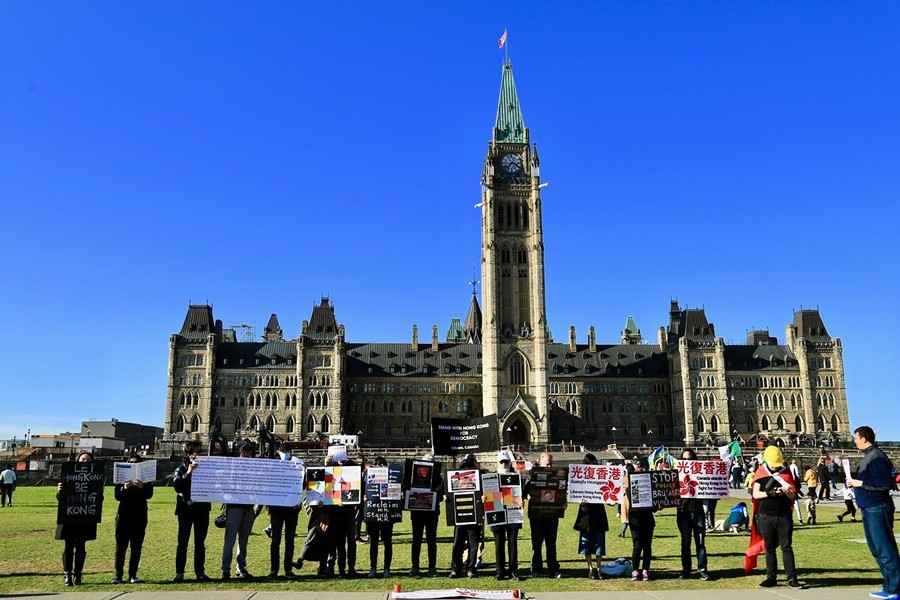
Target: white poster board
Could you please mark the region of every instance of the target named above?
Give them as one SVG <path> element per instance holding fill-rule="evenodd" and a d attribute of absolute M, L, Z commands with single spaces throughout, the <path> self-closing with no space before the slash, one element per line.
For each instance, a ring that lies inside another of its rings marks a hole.
<path fill-rule="evenodd" d="M 304 466 L 301 462 L 268 459 L 213 456 L 215 457 L 198 457 L 198 465 L 192 474 L 191 497 L 194 502 L 204 502 L 294 507 L 300 504 L 304 473 Z"/>
<path fill-rule="evenodd" d="M 728 464 L 720 460 L 679 460 L 676 465 L 679 476 L 681 498 L 708 499 L 717 499 L 729 496 L 730 492 L 728 470 Z"/>
<path fill-rule="evenodd" d="M 650 473 L 632 473 L 629 480 L 630 486 L 630 496 L 632 508 L 653 508 L 652 480 Z"/>
<path fill-rule="evenodd" d="M 567 502 L 582 502 L 592 504 L 618 504 L 622 500 L 626 471 L 623 466 L 601 465 L 571 464 L 569 468 L 567 488 Z"/>
<path fill-rule="evenodd" d="M 849 487 L 849 483 L 852 478 L 851 473 L 851 468 L 849 459 L 843 458 L 841 461 L 843 470 L 845 475 L 845 484 Z"/>
<path fill-rule="evenodd" d="M 156 459 L 136 463 L 120 462 L 113 463 L 113 484 L 123 484 L 129 481 L 154 482 L 156 480 L 157 464 Z"/>

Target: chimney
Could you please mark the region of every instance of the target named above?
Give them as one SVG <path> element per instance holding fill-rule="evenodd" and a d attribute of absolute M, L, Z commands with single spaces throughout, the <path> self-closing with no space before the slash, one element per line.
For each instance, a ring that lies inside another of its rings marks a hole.
<path fill-rule="evenodd" d="M 569 352 L 574 352 L 577 350 L 576 343 L 576 333 L 574 325 L 570 325 L 569 330 Z"/>
<path fill-rule="evenodd" d="M 432 333 L 431 348 L 432 352 L 438 352 L 439 350 L 438 327 L 436 323 L 432 327 Z"/>
<path fill-rule="evenodd" d="M 588 343 L 589 349 L 588 347 L 589 352 L 594 353 L 597 351 L 596 345 L 596 341 L 595 326 L 591 325 L 588 332 Z"/>
<path fill-rule="evenodd" d="M 412 339 L 411 344 L 413 350 L 417 350 L 419 341 L 418 336 L 418 328 L 416 324 L 413 324 L 412 329 Z"/>

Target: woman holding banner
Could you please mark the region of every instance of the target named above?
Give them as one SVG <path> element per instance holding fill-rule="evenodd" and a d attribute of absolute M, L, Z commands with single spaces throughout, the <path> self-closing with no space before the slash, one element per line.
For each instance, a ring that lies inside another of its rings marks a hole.
<path fill-rule="evenodd" d="M 709 575 L 707 571 L 707 552 L 705 544 L 705 538 L 707 527 L 703 501 L 694 498 L 682 499 L 676 510 L 676 518 L 681 540 L 681 558 L 682 568 L 681 579 L 690 578 L 692 571 L 691 543 L 693 539 L 697 555 L 697 565 L 700 578 L 705 581 L 709 580 Z M 682 453 L 682 460 L 695 461 L 697 457 L 693 449 L 685 448 Z"/>
<path fill-rule="evenodd" d="M 594 504 L 582 502 L 579 506 L 578 513 L 575 520 L 574 529 L 579 532 L 579 540 L 578 553 L 585 557 L 589 579 L 601 580 L 601 560 L 605 552 L 605 535 L 609 528 L 608 521 L 604 504 Z M 593 465 L 599 464 L 596 457 L 593 453 L 587 453 L 584 458 L 584 464 Z"/>
<path fill-rule="evenodd" d="M 129 583 L 141 583 L 137 576 L 148 519 L 148 501 L 153 495 L 154 488 L 152 483 L 132 480 L 115 486 L 114 491 L 115 498 L 119 503 L 115 525 L 116 550 L 115 555 L 115 573 L 114 584 L 122 584 L 123 578 L 125 555 L 130 545 L 131 550 L 128 573 Z M 141 462 L 141 458 L 135 455 L 130 458 L 128 462 L 133 463 Z"/>
<path fill-rule="evenodd" d="M 650 581 L 650 568 L 652 556 L 652 542 L 655 525 L 655 520 L 652 508 L 636 508 L 631 506 L 629 490 L 626 488 L 622 503 L 623 520 L 627 522 L 631 531 L 632 541 L 632 581 Z M 634 474 L 648 471 L 646 458 L 641 458 L 633 463 Z M 626 478 L 627 483 L 630 478 Z"/>
<path fill-rule="evenodd" d="M 64 549 L 62 557 L 64 572 L 64 582 L 66 586 L 80 585 L 82 581 L 82 575 L 86 557 L 86 542 L 97 538 L 97 523 L 81 520 L 76 523 L 66 522 L 67 508 L 70 498 L 62 481 L 58 486 L 57 496 L 58 504 L 57 525 L 55 539 L 64 541 Z M 92 453 L 82 450 L 76 459 L 76 463 L 88 463 L 93 461 Z M 98 505 L 102 506 L 102 487 L 101 485 Z"/>
<path fill-rule="evenodd" d="M 366 520 L 366 529 L 369 540 L 370 565 L 369 578 L 375 578 L 378 574 L 378 558 L 379 544 L 384 543 L 384 568 L 383 575 L 385 579 L 391 576 L 390 568 L 392 560 L 392 555 L 393 543 L 392 545 L 394 523 L 391 520 L 385 521 L 370 520 Z M 388 467 L 387 460 L 381 456 L 377 456 L 374 462 L 374 467 Z M 365 497 L 365 490 L 362 495 Z M 363 481 L 367 481 L 364 476 Z"/>
<path fill-rule="evenodd" d="M 505 523 L 491 526 L 494 537 L 496 561 L 496 580 L 501 581 L 509 579 L 523 580 L 518 571 L 518 537 L 521 527 L 520 523 L 511 524 Z M 498 474 L 515 474 L 512 464 L 514 458 L 509 450 L 503 450 L 498 453 Z"/>
<path fill-rule="evenodd" d="M 454 529 L 454 540 L 452 548 L 450 578 L 459 578 L 464 574 L 471 579 L 477 575 L 476 567 L 478 558 L 479 544 L 483 528 L 483 523 L 473 525 L 457 525 Z M 461 470 L 478 470 L 479 466 L 476 457 L 472 454 L 467 454 L 457 468 Z M 465 551 L 467 559 L 463 563 L 463 555 Z"/>

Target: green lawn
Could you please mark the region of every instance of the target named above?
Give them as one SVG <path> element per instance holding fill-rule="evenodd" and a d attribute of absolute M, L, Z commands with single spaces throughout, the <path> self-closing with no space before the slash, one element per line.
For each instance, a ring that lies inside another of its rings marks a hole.
<path fill-rule="evenodd" d="M 744 588 L 754 586 L 762 579 L 761 570 L 747 578 L 742 573 L 742 560 L 748 535 L 713 534 L 707 539 L 713 582 L 677 580 L 680 567 L 678 534 L 672 509 L 657 514 L 653 571 L 656 579 L 648 583 L 634 583 L 624 579 L 593 581 L 584 578 L 583 560 L 576 554 L 577 540 L 572 524 L 575 505 L 571 505 L 561 526 L 558 545 L 565 576 L 562 580 L 535 578 L 516 585 L 528 591 L 606 590 L 696 588 Z M 60 570 L 61 543 L 53 539 L 56 511 L 55 487 L 20 487 L 15 494 L 16 507 L 0 509 L 0 594 L 25 591 L 48 592 L 64 590 Z M 814 586 L 853 585 L 878 586 L 881 578 L 863 540 L 862 524 L 838 523 L 835 517 L 843 503 L 818 507 L 820 525 L 795 529 L 794 546 L 801 577 Z M 395 581 L 407 589 L 447 587 L 453 583 L 445 577 L 434 579 L 413 579 L 406 576 L 410 562 L 410 528 L 407 520 L 395 527 L 393 577 L 389 583 L 382 579 L 322 580 L 315 578 L 313 565 L 305 566 L 299 579 L 291 582 L 259 580 L 249 584 L 239 580 L 224 584 L 217 581 L 206 585 L 205 589 L 252 588 L 261 590 L 284 589 L 339 589 L 344 591 L 385 590 Z M 200 585 L 188 583 L 176 586 L 166 583 L 174 574 L 176 524 L 172 488 L 158 488 L 150 505 L 150 518 L 140 573 L 146 583 L 126 589 L 200 589 Z M 97 541 L 89 542 L 85 578 L 81 591 L 112 591 L 115 505 L 112 488 L 108 488 L 104 518 Z M 267 521 L 263 512 L 249 544 L 250 570 L 258 576 L 268 572 L 268 539 L 261 532 Z M 457 580 L 462 586 L 484 588 L 509 588 L 509 582 L 498 582 L 492 577 L 493 543 L 489 534 L 483 575 L 476 580 Z M 223 532 L 211 526 L 208 538 L 207 570 L 212 577 L 219 572 Z M 444 576 L 449 570 L 451 528 L 441 527 L 439 549 L 439 568 Z M 620 539 L 615 531 L 607 539 L 608 552 L 611 557 L 630 556 L 631 539 Z M 531 550 L 527 522 L 519 541 L 520 563 L 527 574 Z M 359 545 L 357 571 L 368 572 L 368 546 Z M 718 514 L 722 517 L 734 501 L 719 502 Z M 613 529 L 619 524 L 611 507 L 607 509 Z M 299 527 L 305 535 L 305 518 Z"/>

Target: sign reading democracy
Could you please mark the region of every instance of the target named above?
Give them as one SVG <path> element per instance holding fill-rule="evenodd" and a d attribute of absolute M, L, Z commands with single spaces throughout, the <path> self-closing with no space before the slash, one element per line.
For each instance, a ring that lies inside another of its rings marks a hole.
<path fill-rule="evenodd" d="M 304 468 L 301 462 L 269 459 L 211 456 L 198 457 L 198 466 L 192 475 L 191 494 L 192 500 L 196 502 L 219 502 L 229 504 L 255 504 L 259 505 L 292 507 L 300 504 L 304 472 Z"/>
<path fill-rule="evenodd" d="M 386 467 L 368 467 L 365 473 L 365 491 L 366 501 L 364 505 L 364 520 L 368 522 L 389 523 L 394 523 L 402 521 L 402 498 L 403 465 L 399 463 L 392 463 Z"/>
<path fill-rule="evenodd" d="M 100 523 L 102 514 L 103 492 L 105 466 L 102 461 L 80 462 L 67 462 L 62 465 L 62 478 L 61 507 L 58 513 L 58 523 L 65 525 L 83 525 Z"/>
<path fill-rule="evenodd" d="M 568 473 L 567 490 L 568 502 L 582 502 L 592 504 L 616 504 L 622 501 L 626 472 L 625 468 L 621 466 L 578 464 L 570 464 Z"/>
<path fill-rule="evenodd" d="M 679 460 L 676 465 L 676 471 L 678 472 L 681 498 L 712 499 L 727 497 L 730 493 L 728 471 L 728 464 L 720 460 Z"/>
<path fill-rule="evenodd" d="M 113 463 L 113 484 L 123 484 L 129 481 L 155 482 L 157 473 L 157 463 L 155 459 L 136 463 L 120 462 Z"/>
<path fill-rule="evenodd" d="M 433 418 L 432 423 L 432 445 L 434 453 L 438 455 L 453 455 L 478 452 L 491 452 L 499 449 L 499 426 L 496 414 L 485 417 L 477 417 L 464 420 Z"/>
<path fill-rule="evenodd" d="M 553 516 L 560 517 L 564 516 L 567 500 L 566 490 L 568 477 L 568 470 L 564 467 L 533 467 L 530 472 L 531 476 L 529 483 L 529 499 L 528 510 L 530 516 Z"/>

